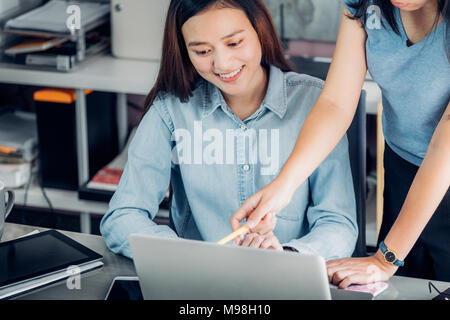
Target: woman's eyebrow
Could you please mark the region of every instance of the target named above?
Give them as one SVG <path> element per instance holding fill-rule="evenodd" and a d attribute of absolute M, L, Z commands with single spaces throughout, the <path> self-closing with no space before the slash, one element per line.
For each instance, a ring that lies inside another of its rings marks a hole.
<path fill-rule="evenodd" d="M 241 33 L 245 31 L 243 28 L 242 30 L 240 30 L 233 32 L 232 33 L 221 38 L 221 40 L 224 40 L 231 37 L 235 36 L 237 34 Z M 188 47 L 203 45 L 209 44 L 207 43 L 209 42 L 204 42 L 194 41 L 188 43 Z"/>

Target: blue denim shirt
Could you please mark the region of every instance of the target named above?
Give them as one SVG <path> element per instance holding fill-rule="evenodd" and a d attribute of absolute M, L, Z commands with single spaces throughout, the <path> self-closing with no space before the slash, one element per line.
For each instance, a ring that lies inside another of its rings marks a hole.
<path fill-rule="evenodd" d="M 183 103 L 173 95 L 165 94 L 157 98 L 141 122 L 129 147 L 128 160 L 117 190 L 110 202 L 108 211 L 101 222 L 100 230 L 108 246 L 113 252 L 132 257 L 127 237 L 132 233 L 138 233 L 174 238 L 178 237 L 215 242 L 232 232 L 229 219 L 247 198 L 265 186 L 275 178 L 291 153 L 304 120 L 320 94 L 323 84 L 322 80 L 292 72 L 285 73 L 271 65 L 266 96 L 258 110 L 243 121 L 228 107 L 219 89 L 203 79 L 199 81 L 188 102 Z M 357 229 L 354 191 L 349 160 L 347 140 L 345 136 L 333 151 L 304 183 L 295 192 L 289 205 L 277 215 L 277 223 L 274 233 L 282 245 L 294 247 L 301 253 L 322 255 L 326 260 L 349 256 L 353 253 L 358 233 Z M 152 222 L 171 182 L 173 194 L 170 212 L 172 227 Z"/>

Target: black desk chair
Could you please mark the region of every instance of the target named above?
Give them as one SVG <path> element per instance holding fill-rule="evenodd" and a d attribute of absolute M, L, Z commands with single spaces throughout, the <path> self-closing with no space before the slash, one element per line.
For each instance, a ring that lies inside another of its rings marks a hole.
<path fill-rule="evenodd" d="M 367 256 L 366 243 L 366 192 L 367 188 L 366 181 L 366 105 L 365 107 L 366 92 L 362 90 L 355 116 L 347 132 L 347 136 L 349 144 L 349 153 L 355 193 L 356 203 L 357 222 L 359 231 L 357 242 L 353 255 L 353 257 L 362 257 Z"/>
<path fill-rule="evenodd" d="M 347 136 L 349 143 L 349 152 L 355 193 L 356 203 L 357 221 L 359 232 L 357 241 L 353 257 L 359 257 L 367 256 L 366 247 L 366 189 L 367 191 L 366 179 L 366 108 L 365 104 L 366 92 L 362 90 L 355 116 L 347 132 Z M 319 78 L 325 81 L 331 63 L 313 60 L 311 58 L 297 57 L 292 56 L 289 60 L 294 70 L 300 73 L 308 74 Z"/>

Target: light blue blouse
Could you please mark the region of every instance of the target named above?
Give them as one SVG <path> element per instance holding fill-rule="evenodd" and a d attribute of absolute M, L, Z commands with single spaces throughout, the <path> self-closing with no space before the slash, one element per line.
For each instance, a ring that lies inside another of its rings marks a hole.
<path fill-rule="evenodd" d="M 323 84 L 321 80 L 292 72 L 286 73 L 271 65 L 267 95 L 259 109 L 243 122 L 227 105 L 219 89 L 202 79 L 197 86 L 188 102 L 182 103 L 174 96 L 166 94 L 156 100 L 141 122 L 129 147 L 128 160 L 117 190 L 110 202 L 109 209 L 101 222 L 101 232 L 109 248 L 114 252 L 132 257 L 127 237 L 132 233 L 138 233 L 170 237 L 178 237 L 215 242 L 232 232 L 229 220 L 246 199 L 273 180 L 291 153 L 301 127 L 308 113 L 320 94 Z M 355 201 L 346 136 L 309 178 L 296 191 L 289 205 L 277 215 L 278 219 L 274 232 L 281 244 L 293 247 L 301 252 L 320 255 L 327 259 L 350 256 L 353 252 L 358 234 L 355 209 Z M 174 190 L 170 213 L 171 226 L 157 225 L 153 220 L 170 184 Z"/>
<path fill-rule="evenodd" d="M 411 163 L 420 166 L 424 158 L 432 136 L 450 100 L 450 66 L 447 56 L 450 38 L 445 41 L 447 24 L 445 21 L 441 22 L 434 31 L 421 41 L 409 47 L 406 45 L 407 37 L 400 18 L 399 9 L 395 7 L 395 15 L 400 31 L 400 35 L 396 34 L 389 26 L 387 22 L 376 6 L 368 7 L 367 20 L 365 28 L 367 34 L 366 53 L 368 69 L 372 77 L 380 88 L 382 93 L 383 113 L 382 117 L 384 134 L 387 144 L 400 156 Z M 343 0 L 350 12 L 355 15 L 355 10 L 347 6 L 357 0 Z M 380 22 L 384 20 L 384 27 Z"/>

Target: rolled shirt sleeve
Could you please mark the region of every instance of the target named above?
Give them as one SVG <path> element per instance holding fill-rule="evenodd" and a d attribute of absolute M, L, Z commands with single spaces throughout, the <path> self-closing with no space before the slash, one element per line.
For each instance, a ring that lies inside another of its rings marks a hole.
<path fill-rule="evenodd" d="M 342 2 L 349 12 L 354 16 L 356 14 L 356 10 L 350 6 L 357 4 L 355 3 L 359 3 L 358 2 L 357 0 L 342 0 Z"/>

